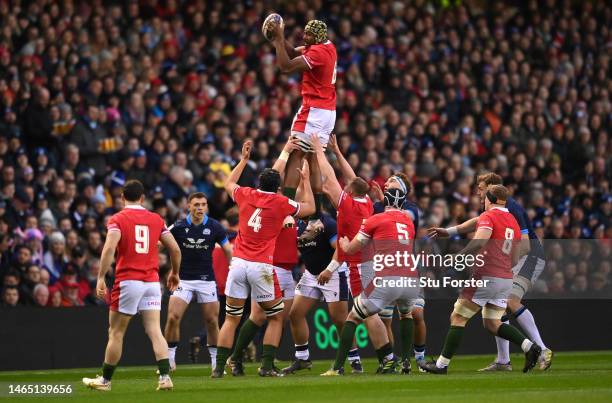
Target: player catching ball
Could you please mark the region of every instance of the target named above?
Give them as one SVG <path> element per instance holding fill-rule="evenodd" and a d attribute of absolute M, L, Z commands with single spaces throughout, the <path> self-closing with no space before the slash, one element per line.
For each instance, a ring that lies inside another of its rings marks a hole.
<path fill-rule="evenodd" d="M 282 19 L 275 13 L 266 19 L 263 26 L 264 34 L 273 44 L 276 50 L 277 62 L 282 73 L 289 73 L 303 72 L 302 87 L 302 104 L 294 118 L 291 129 L 291 135 L 298 139 L 298 145 L 300 149 L 290 155 L 288 163 L 285 184 L 288 192 L 288 197 L 293 198 L 300 179 L 298 172 L 302 159 L 307 152 L 311 171 L 310 179 L 315 199 L 316 211 L 309 225 L 323 227 L 319 219 L 320 207 L 323 196 L 321 181 L 321 173 L 318 166 L 311 140 L 311 135 L 317 135 L 322 146 L 326 147 L 335 124 L 336 116 L 336 93 L 335 88 L 337 60 L 336 47 L 327 37 L 327 25 L 321 20 L 310 20 L 304 29 L 304 46 L 295 48 L 285 40 Z"/>

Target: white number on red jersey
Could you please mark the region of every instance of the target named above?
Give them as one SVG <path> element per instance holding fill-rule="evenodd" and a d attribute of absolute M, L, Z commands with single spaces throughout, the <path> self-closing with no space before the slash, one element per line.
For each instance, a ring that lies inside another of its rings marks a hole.
<path fill-rule="evenodd" d="M 505 233 L 505 240 L 502 246 L 502 251 L 504 254 L 508 254 L 511 252 L 513 240 L 514 238 L 514 230 L 511 228 L 506 228 Z"/>
<path fill-rule="evenodd" d="M 396 227 L 398 235 L 398 239 L 401 245 L 402 244 L 407 244 L 410 238 L 407 229 L 407 225 L 402 223 L 396 223 Z"/>
<path fill-rule="evenodd" d="M 260 214 L 262 209 L 261 208 L 257 208 L 253 213 L 249 219 L 248 222 L 248 226 L 253 228 L 254 233 L 255 232 L 259 232 L 260 228 L 262 227 Z"/>
<path fill-rule="evenodd" d="M 136 253 L 143 254 L 147 254 L 149 251 L 149 227 L 145 225 L 135 225 L 135 238 L 136 242 L 135 245 L 135 249 Z"/>

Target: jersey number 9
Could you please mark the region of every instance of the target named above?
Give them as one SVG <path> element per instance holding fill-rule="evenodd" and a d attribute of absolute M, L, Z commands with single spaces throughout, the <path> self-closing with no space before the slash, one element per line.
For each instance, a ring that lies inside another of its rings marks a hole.
<path fill-rule="evenodd" d="M 135 225 L 135 238 L 136 242 L 135 245 L 135 249 L 136 253 L 143 254 L 147 254 L 149 251 L 149 227 L 145 225 Z"/>

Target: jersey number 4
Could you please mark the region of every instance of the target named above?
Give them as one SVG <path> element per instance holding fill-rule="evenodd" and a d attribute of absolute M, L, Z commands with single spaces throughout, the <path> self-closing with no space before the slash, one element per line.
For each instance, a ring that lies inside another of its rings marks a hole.
<path fill-rule="evenodd" d="M 135 245 L 135 249 L 136 253 L 143 254 L 147 254 L 149 251 L 149 227 L 145 225 L 135 225 L 135 238 L 136 242 Z"/>
<path fill-rule="evenodd" d="M 261 222 L 262 218 L 261 218 L 260 214 L 262 210 L 261 208 L 257 208 L 250 217 L 248 221 L 248 226 L 253 228 L 253 231 L 257 233 L 261 229 L 262 225 Z"/>

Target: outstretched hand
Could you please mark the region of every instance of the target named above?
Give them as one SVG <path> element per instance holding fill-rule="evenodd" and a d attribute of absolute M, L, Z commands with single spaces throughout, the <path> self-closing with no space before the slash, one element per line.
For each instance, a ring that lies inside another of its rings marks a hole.
<path fill-rule="evenodd" d="M 296 168 L 298 171 L 300 175 L 301 180 L 305 182 L 309 181 L 310 179 L 310 174 L 308 161 L 304 158 L 302 168 Z"/>
<path fill-rule="evenodd" d="M 370 184 L 371 187 L 370 192 L 370 196 L 372 200 L 377 201 L 381 201 L 384 199 L 384 195 L 383 191 L 378 183 L 374 181 L 371 181 Z"/>
<path fill-rule="evenodd" d="M 336 154 L 340 153 L 339 147 L 338 147 L 336 135 L 333 133 L 329 136 L 328 147 L 334 154 Z"/>
<path fill-rule="evenodd" d="M 320 142 L 319 138 L 317 134 L 311 134 L 311 138 L 310 136 L 312 146 L 317 153 L 323 151 L 323 148 Z"/>

